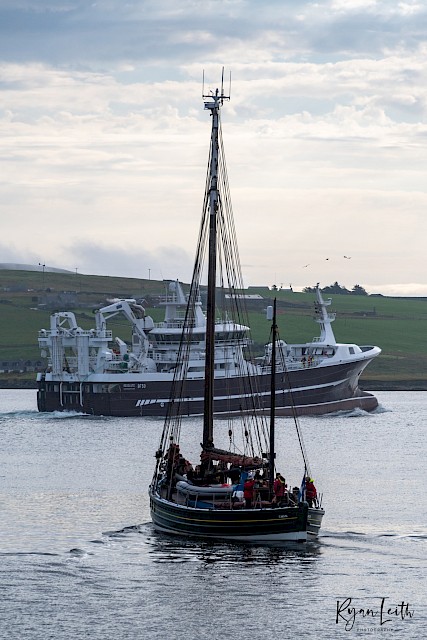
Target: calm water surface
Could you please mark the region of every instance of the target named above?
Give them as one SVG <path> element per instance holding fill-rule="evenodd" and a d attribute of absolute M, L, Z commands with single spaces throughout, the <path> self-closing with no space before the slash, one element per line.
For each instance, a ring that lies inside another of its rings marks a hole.
<path fill-rule="evenodd" d="M 5 640 L 132 639 L 164 640 L 229 639 L 277 640 L 297 637 L 314 639 L 382 637 L 421 639 L 427 636 L 426 552 L 427 548 L 426 453 L 427 393 L 377 393 L 382 408 L 372 415 L 361 412 L 300 419 L 316 485 L 324 493 L 325 519 L 319 543 L 279 547 L 203 543 L 170 538 L 154 533 L 150 522 L 147 492 L 163 422 L 155 419 L 103 418 L 66 414 L 37 414 L 34 391 L 0 391 L 0 637 Z M 292 419 L 279 419 L 278 467 L 291 485 L 299 484 L 302 473 Z M 182 449 L 195 460 L 200 430 L 198 418 L 185 421 Z M 225 423 L 216 443 L 226 442 L 228 427 Z"/>

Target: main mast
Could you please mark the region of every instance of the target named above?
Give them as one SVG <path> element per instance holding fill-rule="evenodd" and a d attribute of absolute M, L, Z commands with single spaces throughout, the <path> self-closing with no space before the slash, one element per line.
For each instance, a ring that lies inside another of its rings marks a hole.
<path fill-rule="evenodd" d="M 223 101 L 230 98 L 224 94 L 222 81 L 221 94 L 217 88 L 214 94 L 202 95 L 210 101 L 205 101 L 204 108 L 211 111 L 212 125 L 209 166 L 208 189 L 209 225 L 208 258 L 208 287 L 206 317 L 206 344 L 205 367 L 204 412 L 203 439 L 203 449 L 213 447 L 214 379 L 215 355 L 215 328 L 217 253 L 217 216 L 220 203 L 220 197 L 218 180 L 219 166 L 219 133 L 220 111 Z"/>
<path fill-rule="evenodd" d="M 277 316 L 276 297 L 274 299 L 272 314 L 272 340 L 271 363 L 270 394 L 270 400 L 271 404 L 270 413 L 270 425 L 269 448 L 269 490 L 271 499 L 273 495 L 274 474 L 275 466 L 275 421 L 276 399 L 276 358 L 277 336 Z"/>

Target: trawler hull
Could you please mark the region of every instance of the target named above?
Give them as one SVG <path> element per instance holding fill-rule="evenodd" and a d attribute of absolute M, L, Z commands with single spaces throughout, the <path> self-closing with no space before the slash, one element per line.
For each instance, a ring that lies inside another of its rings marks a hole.
<path fill-rule="evenodd" d="M 39 375 L 37 398 L 38 409 L 43 412 L 64 411 L 73 411 L 96 415 L 124 417 L 151 416 L 164 417 L 168 411 L 173 376 L 140 375 L 100 375 L 87 378 L 81 382 L 77 380 L 54 380 L 47 374 Z M 374 395 L 359 390 L 359 377 L 369 361 L 366 357 L 362 360 L 332 365 L 296 370 L 276 375 L 276 415 L 292 415 L 294 405 L 298 415 L 318 415 L 359 408 L 366 411 L 373 411 L 379 405 Z M 268 411 L 270 407 L 270 373 L 262 373 L 249 377 L 215 378 L 214 409 L 216 415 L 230 415 L 244 411 Z M 184 415 L 202 415 L 204 404 L 204 378 L 186 380 L 182 396 L 184 400 Z"/>
<path fill-rule="evenodd" d="M 305 502 L 297 507 L 254 509 L 210 509 L 190 508 L 161 498 L 154 493 L 150 493 L 150 500 L 151 516 L 155 529 L 164 533 L 181 536 L 236 541 L 259 542 L 299 542 L 303 543 L 307 541 L 308 516 L 308 506 Z"/>

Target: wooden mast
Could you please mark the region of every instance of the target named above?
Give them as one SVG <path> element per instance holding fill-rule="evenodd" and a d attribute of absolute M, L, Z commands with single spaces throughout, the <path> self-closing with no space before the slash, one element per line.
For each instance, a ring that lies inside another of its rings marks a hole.
<path fill-rule="evenodd" d="M 217 88 L 214 94 L 202 96 L 210 100 L 205 102 L 205 109 L 211 110 L 212 126 L 209 167 L 210 171 L 208 186 L 209 225 L 208 260 L 208 288 L 206 318 L 205 386 L 204 393 L 204 416 L 202 445 L 204 449 L 213 447 L 214 379 L 215 353 L 215 315 L 216 305 L 215 301 L 217 262 L 217 216 L 220 203 L 220 196 L 218 184 L 219 164 L 219 113 L 224 99 L 230 99 L 224 95 L 222 80 L 221 94 Z"/>
<path fill-rule="evenodd" d="M 271 363 L 270 394 L 270 400 L 271 404 L 270 411 L 269 456 L 269 487 L 270 497 L 273 497 L 274 472 L 275 466 L 275 418 L 276 396 L 276 349 L 277 333 L 276 310 L 276 298 L 274 298 L 273 306 L 272 329 L 272 340 Z"/>

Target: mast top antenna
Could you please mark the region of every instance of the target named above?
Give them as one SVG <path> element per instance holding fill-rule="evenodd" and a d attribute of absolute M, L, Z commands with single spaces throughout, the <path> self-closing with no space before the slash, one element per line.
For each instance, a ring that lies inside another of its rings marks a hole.
<path fill-rule="evenodd" d="M 204 84 L 205 86 L 205 75 L 203 70 L 203 81 L 202 98 L 205 100 L 205 109 L 213 109 L 218 108 L 223 105 L 224 100 L 230 100 L 231 96 L 231 70 L 229 76 L 229 90 L 227 96 L 224 92 L 224 68 L 223 66 L 221 77 L 221 91 L 218 88 L 214 91 L 210 89 L 208 93 L 205 93 Z M 210 99 L 207 101 L 204 99 Z"/>

